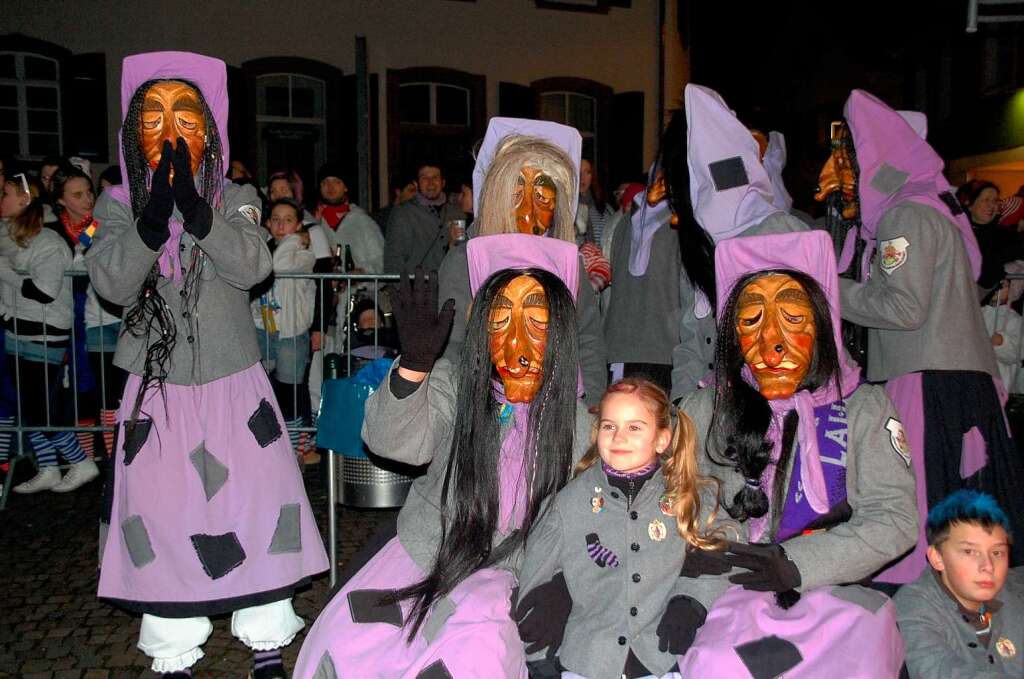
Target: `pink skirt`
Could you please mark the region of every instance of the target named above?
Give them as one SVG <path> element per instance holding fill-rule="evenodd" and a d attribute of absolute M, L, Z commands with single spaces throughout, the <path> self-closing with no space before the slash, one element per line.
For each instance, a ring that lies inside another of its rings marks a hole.
<path fill-rule="evenodd" d="M 258 362 L 250 368 L 201 386 L 168 385 L 148 393 L 133 431 L 125 428 L 142 378 L 130 374 L 117 417 L 118 424 L 113 467 L 109 527 L 101 529 L 101 567 L 98 595 L 131 609 L 168 617 L 210 615 L 290 597 L 292 588 L 328 568 L 328 560 L 304 488 L 302 477 L 268 378 Z"/>

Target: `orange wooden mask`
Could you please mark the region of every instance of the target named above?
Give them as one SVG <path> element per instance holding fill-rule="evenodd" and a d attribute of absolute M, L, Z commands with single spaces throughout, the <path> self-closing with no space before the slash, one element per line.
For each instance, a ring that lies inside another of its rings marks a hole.
<path fill-rule="evenodd" d="M 803 286 L 787 274 L 769 274 L 750 281 L 741 291 L 738 301 L 736 330 L 741 351 L 757 382 L 761 393 L 766 399 L 787 398 L 793 395 L 799 387 L 812 363 L 817 329 L 811 300 Z"/>
<path fill-rule="evenodd" d="M 145 94 L 140 121 L 140 135 L 142 148 L 147 162 L 152 169 L 156 168 L 161 158 L 164 140 L 170 141 L 172 147 L 176 146 L 178 137 L 183 138 L 189 147 L 192 173 L 198 173 L 206 146 L 207 126 L 201 96 L 194 87 L 179 81 L 167 81 L 153 84 Z"/>
<path fill-rule="evenodd" d="M 508 282 L 495 298 L 490 311 L 488 330 L 491 359 L 503 384 L 506 398 L 509 402 L 523 403 L 532 401 L 542 383 L 549 314 L 546 293 L 538 281 L 528 275 L 520 275 Z"/>

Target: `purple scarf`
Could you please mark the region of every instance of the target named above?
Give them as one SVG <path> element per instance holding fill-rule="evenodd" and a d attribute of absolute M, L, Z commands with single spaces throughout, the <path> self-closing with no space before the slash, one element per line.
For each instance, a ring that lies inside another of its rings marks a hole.
<path fill-rule="evenodd" d="M 827 495 L 827 502 L 829 511 L 847 498 L 846 477 L 847 473 L 848 419 L 846 402 L 840 399 L 830 404 L 814 408 L 819 459 Z M 803 485 L 803 456 L 797 456 L 793 464 L 793 470 L 783 506 L 776 541 L 781 542 L 799 534 L 827 512 L 816 511 L 807 500 Z"/>

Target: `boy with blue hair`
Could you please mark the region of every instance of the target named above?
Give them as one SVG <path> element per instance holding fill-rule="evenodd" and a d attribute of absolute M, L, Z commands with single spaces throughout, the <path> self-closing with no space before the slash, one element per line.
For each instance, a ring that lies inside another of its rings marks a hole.
<path fill-rule="evenodd" d="M 914 582 L 903 586 L 895 598 L 898 622 L 906 644 L 906 663 L 911 678 L 970 677 L 1024 677 L 1024 570 L 1008 568 L 1012 541 L 1008 516 L 989 494 L 960 489 L 931 508 L 927 520 L 928 560 L 931 568 Z"/>

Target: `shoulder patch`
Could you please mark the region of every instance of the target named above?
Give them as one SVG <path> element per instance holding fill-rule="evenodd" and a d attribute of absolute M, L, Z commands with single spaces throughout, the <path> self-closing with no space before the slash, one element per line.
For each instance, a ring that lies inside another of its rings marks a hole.
<path fill-rule="evenodd" d="M 908 257 L 909 241 L 904 237 L 901 236 L 896 238 L 887 240 L 880 241 L 878 248 L 879 260 L 880 267 L 883 272 L 890 275 L 907 262 Z"/>
<path fill-rule="evenodd" d="M 246 204 L 239 207 L 237 211 L 253 224 L 258 226 L 261 222 L 261 208 L 252 204 Z"/>
<path fill-rule="evenodd" d="M 897 453 L 909 469 L 911 462 L 909 447 L 901 420 L 891 417 L 885 422 L 885 429 L 889 432 L 890 438 L 890 443 L 895 453 Z"/>

